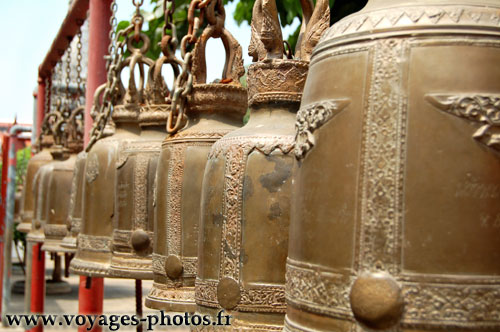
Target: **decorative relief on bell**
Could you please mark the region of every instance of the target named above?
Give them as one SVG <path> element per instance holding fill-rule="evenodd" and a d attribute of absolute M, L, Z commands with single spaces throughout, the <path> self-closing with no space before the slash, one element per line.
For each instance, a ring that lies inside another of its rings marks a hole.
<path fill-rule="evenodd" d="M 488 147 L 495 150 L 500 151 L 500 96 L 496 95 L 491 95 L 478 93 L 479 94 L 430 94 L 425 97 L 429 102 L 440 110 L 447 113 L 469 121 L 481 124 L 481 127 L 476 130 L 472 137 Z"/>
<path fill-rule="evenodd" d="M 86 181 L 89 183 L 93 183 L 91 182 L 95 181 L 99 174 L 99 161 L 97 155 L 93 154 L 92 153 L 87 160 L 85 168 L 85 172 L 86 176 L 85 175 Z"/>
<path fill-rule="evenodd" d="M 315 144 L 315 140 L 313 132 L 335 116 L 342 112 L 349 103 L 349 100 L 328 100 L 301 107 L 297 114 L 295 145 L 295 154 L 298 160 L 304 158 L 307 153 Z"/>

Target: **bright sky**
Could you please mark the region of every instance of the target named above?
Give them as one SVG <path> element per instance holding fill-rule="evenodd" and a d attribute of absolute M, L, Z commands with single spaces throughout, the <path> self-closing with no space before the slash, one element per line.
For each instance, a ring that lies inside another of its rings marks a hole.
<path fill-rule="evenodd" d="M 68 10 L 68 0 L 5 0 L 0 2 L 0 11 L 3 17 L 0 21 L 0 30 L 2 34 L 3 47 L 0 53 L 0 63 L 2 68 L 0 78 L 0 100 L 2 100 L 0 112 L 0 122 L 8 122 L 13 121 L 16 115 L 19 123 L 32 123 L 33 115 L 33 92 L 36 88 L 38 67 L 43 60 Z M 237 0 L 226 6 L 226 27 L 242 45 L 245 65 L 251 64 L 251 59 L 247 54 L 250 37 L 250 27 L 245 23 L 238 27 L 233 18 L 233 13 Z M 220 41 L 209 40 L 207 47 L 207 81 L 209 82 L 220 76 L 224 63 L 223 45 Z M 118 0 L 117 20 L 129 20 L 134 10 L 131 0 Z M 284 38 L 294 31 L 299 23 L 296 19 L 294 26 L 284 29 L 283 34 Z M 151 8 L 149 0 L 145 0 L 145 9 Z"/>

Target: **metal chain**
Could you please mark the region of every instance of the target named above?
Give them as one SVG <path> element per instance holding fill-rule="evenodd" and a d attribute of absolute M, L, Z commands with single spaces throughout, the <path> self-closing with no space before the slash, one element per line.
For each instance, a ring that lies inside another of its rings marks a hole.
<path fill-rule="evenodd" d="M 115 42 L 114 51 L 108 58 L 109 62 L 107 78 L 107 82 L 96 89 L 91 113 L 95 116 L 94 122 L 90 134 L 90 140 L 86 148 L 87 153 L 91 148 L 104 134 L 105 127 L 110 116 L 114 105 L 116 101 L 116 93 L 118 89 L 119 77 L 119 70 L 124 60 L 123 55 L 125 52 L 125 48 L 129 40 L 129 35 L 134 31 L 134 37 L 138 35 L 142 26 L 143 18 L 140 12 L 140 7 L 144 1 L 142 0 L 138 3 L 134 0 L 131 1 L 136 7 L 136 12 L 133 17 L 129 26 L 125 29 L 119 31 L 111 42 Z"/>
<path fill-rule="evenodd" d="M 68 110 L 69 112 L 70 104 L 70 85 L 71 65 L 71 57 L 72 47 L 70 42 L 65 52 L 66 53 L 66 57 L 65 62 L 66 62 L 65 73 L 66 73 L 65 80 L 65 106 Z"/>
<path fill-rule="evenodd" d="M 82 85 L 82 81 L 83 81 L 81 76 L 82 68 L 82 32 L 80 29 L 77 35 L 77 54 L 76 58 L 77 62 L 76 67 L 76 72 L 77 94 L 77 104 L 80 105 L 82 98 L 84 95 L 84 88 Z"/>
<path fill-rule="evenodd" d="M 223 30 L 225 14 L 222 0 L 192 0 L 188 10 L 188 24 L 189 22 L 188 34 L 184 36 L 181 42 L 182 70 L 181 74 L 175 79 L 174 85 L 172 91 L 172 111 L 168 114 L 166 129 L 167 133 L 171 134 L 175 134 L 185 122 L 185 110 L 187 103 L 187 99 L 192 90 L 193 85 L 192 64 L 192 53 L 188 50 L 188 46 L 196 43 L 197 39 L 198 29 L 202 26 L 205 15 L 210 25 L 214 26 L 219 30 Z M 199 10 L 199 16 L 196 16 L 196 10 Z M 217 9 L 218 13 L 215 12 Z"/>
<path fill-rule="evenodd" d="M 113 61 L 112 56 L 115 52 L 115 47 L 116 47 L 115 43 L 116 33 L 117 23 L 116 14 L 118 6 L 117 5 L 116 0 L 113 0 L 110 5 L 111 15 L 109 23 L 110 23 L 110 27 L 109 38 L 110 42 L 108 48 L 108 54 L 107 59 L 106 68 L 108 71 L 110 64 L 111 66 L 112 59 Z"/>

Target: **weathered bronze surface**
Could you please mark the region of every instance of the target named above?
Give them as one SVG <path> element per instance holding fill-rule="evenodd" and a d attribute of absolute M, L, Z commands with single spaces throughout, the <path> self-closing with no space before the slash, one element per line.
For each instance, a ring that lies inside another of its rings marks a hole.
<path fill-rule="evenodd" d="M 35 206 L 35 195 L 33 193 L 34 178 L 40 167 L 52 161 L 53 161 L 52 156 L 50 153 L 53 142 L 52 135 L 42 137 L 41 150 L 29 160 L 26 173 L 25 182 L 23 189 L 23 195 L 21 200 L 20 223 L 17 227 L 17 230 L 21 232 L 28 233 L 31 229 Z"/>
<path fill-rule="evenodd" d="M 65 151 L 61 148 L 60 150 L 53 151 L 52 154 L 55 161 L 52 164 L 52 170 L 48 178 L 48 185 L 47 190 L 44 194 L 47 201 L 47 217 L 46 222 L 43 226 L 43 231 L 45 239 L 41 250 L 52 252 L 58 252 L 65 251 L 61 246 L 62 239 L 66 236 L 68 228 L 67 219 L 71 193 L 72 178 L 76 159 L 76 155 Z"/>
<path fill-rule="evenodd" d="M 297 121 L 296 153 L 298 165 L 291 223 L 286 292 L 287 305 L 285 331 L 367 331 L 371 329 L 390 331 L 500 331 L 500 162 L 499 157 L 500 75 L 500 2 L 490 0 L 442 1 L 418 1 L 372 0 L 363 10 L 340 21 L 327 31 L 314 52 Z"/>
<path fill-rule="evenodd" d="M 249 67 L 248 76 L 249 104 L 251 111 L 249 122 L 242 128 L 229 133 L 214 144 L 209 154 L 203 184 L 199 248 L 199 268 L 195 295 L 198 313 L 213 315 L 222 308 L 233 317 L 231 330 L 274 331 L 282 329 L 286 307 L 285 298 L 285 268 L 288 249 L 288 232 L 292 183 L 295 170 L 293 150 L 295 133 L 294 126 L 308 69 L 308 62 L 301 59 L 283 59 L 283 44 L 275 1 L 257 1 L 254 7 L 252 21 L 252 41 L 248 52 L 257 62 Z M 308 34 L 309 29 L 302 29 L 301 42 L 297 47 L 302 58 L 308 58 L 305 44 L 316 44 L 321 34 L 328 27 L 329 15 L 328 1 L 319 0 L 312 14 L 313 2 L 307 2 L 305 23 L 315 25 L 317 38 Z"/>
<path fill-rule="evenodd" d="M 77 249 L 77 237 L 81 229 L 81 225 L 83 202 L 83 187 L 85 176 L 85 165 L 87 157 L 87 152 L 81 151 L 76 157 L 71 188 L 70 201 L 68 211 L 68 217 L 67 222 L 68 230 L 67 234 L 63 239 L 61 245 L 65 252 L 75 253 Z"/>
<path fill-rule="evenodd" d="M 54 133 L 61 137 L 64 147 L 60 146 L 52 151 L 52 155 L 54 160 L 52 171 L 49 176 L 48 190 L 45 194 L 47 197 L 47 209 L 48 213 L 46 223 L 43 228 L 45 240 L 41 250 L 52 252 L 65 252 L 67 250 L 61 246 L 63 238 L 67 235 L 68 229 L 70 225 L 67 223 L 68 219 L 71 196 L 73 173 L 78 152 L 82 150 L 83 146 L 83 125 L 84 107 L 78 107 L 70 111 L 71 110 L 67 109 L 67 119 L 63 114 L 57 122 Z"/>
<path fill-rule="evenodd" d="M 194 287 L 197 270 L 198 226 L 200 215 L 200 199 L 204 168 L 207 161 L 207 156 L 213 143 L 224 135 L 240 126 L 247 107 L 247 93 L 238 80 L 244 73 L 241 47 L 231 34 L 221 26 L 215 27 L 209 24 L 197 41 L 193 53 L 193 91 L 188 97 L 186 115 L 188 119 L 185 127 L 176 133 L 167 137 L 163 143 L 158 164 L 156 191 L 156 210 L 153 261 L 154 284 L 146 299 L 146 307 L 171 311 L 186 311 L 191 312 L 195 311 Z M 222 79 L 228 83 L 206 83 L 205 45 L 210 37 L 219 37 L 223 40 L 226 50 L 226 64 Z M 223 16 L 223 8 L 219 7 L 218 20 Z M 208 7 L 213 7 L 216 3 L 222 5 L 220 1 L 213 1 Z"/>
<path fill-rule="evenodd" d="M 115 210 L 110 276 L 117 277 L 139 279 L 152 279 L 153 222 L 154 218 L 153 199 L 154 183 L 158 158 L 162 142 L 166 135 L 165 125 L 169 107 L 164 100 L 168 92 L 161 88 L 166 86 L 161 76 L 162 62 L 155 62 L 144 55 L 147 48 L 136 54 L 140 76 L 138 81 L 145 84 L 146 80 L 145 76 L 146 70 L 149 66 L 148 82 L 145 88 L 143 85 L 136 87 L 135 78 L 131 73 L 129 85 L 129 91 L 135 91 L 133 98 L 137 104 L 136 110 L 140 129 L 140 135 L 121 144 L 118 151 L 118 160 L 116 173 Z M 129 71 L 133 74 L 133 66 Z M 134 89 L 130 88 L 132 83 Z"/>
<path fill-rule="evenodd" d="M 35 176 L 33 183 L 34 207 L 34 211 L 31 228 L 27 236 L 27 240 L 31 242 L 38 243 L 44 242 L 44 238 L 43 227 L 46 223 L 48 212 L 48 202 L 46 193 L 48 192 L 50 175 L 53 172 L 54 162 L 50 162 L 40 167 Z"/>

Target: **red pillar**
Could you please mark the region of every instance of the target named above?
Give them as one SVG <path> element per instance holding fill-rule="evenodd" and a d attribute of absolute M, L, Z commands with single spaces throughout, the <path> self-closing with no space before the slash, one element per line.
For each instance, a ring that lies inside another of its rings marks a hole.
<path fill-rule="evenodd" d="M 79 293 L 79 314 L 93 314 L 98 315 L 102 314 L 103 310 L 103 302 L 104 278 L 93 278 L 82 276 L 80 276 Z M 91 332 L 101 332 L 102 328 L 96 324 L 95 325 Z M 86 332 L 88 331 L 86 326 L 80 326 L 78 329 L 79 332 Z"/>
<path fill-rule="evenodd" d="M 89 132 L 92 126 L 92 119 L 90 115 L 90 111 L 93 103 L 94 93 L 98 86 L 106 82 L 106 61 L 104 57 L 108 52 L 110 24 L 111 11 L 110 7 L 112 0 L 90 0 L 89 9 L 89 18 L 90 22 L 89 29 L 89 38 L 88 71 L 86 89 L 86 102 L 84 140 L 84 145 L 87 145 L 90 139 Z M 87 277 L 80 277 L 79 294 L 79 314 L 101 314 L 103 309 L 103 298 L 104 282 L 103 278 L 91 278 L 90 282 L 87 282 Z M 94 327 L 93 332 L 101 332 L 101 327 Z M 86 327 L 80 327 L 79 331 L 86 331 Z"/>
<path fill-rule="evenodd" d="M 44 313 L 45 284 L 45 253 L 41 249 L 42 243 L 38 243 L 33 245 L 32 257 L 32 274 L 31 297 L 31 313 Z M 30 330 L 30 332 L 43 332 L 43 324 L 39 324 Z"/>
<path fill-rule="evenodd" d="M 3 242 L 5 225 L 4 223 L 6 212 L 7 195 L 8 173 L 9 156 L 10 136 L 8 135 L 2 135 L 3 138 L 2 143 L 2 165 L 6 165 L 2 167 L 1 178 L 1 193 L 0 216 L 0 279 L 0 285 L 4 284 L 3 283 L 3 254 L 4 244 Z M 0 288 L 0 299 L 2 298 L 3 294 Z M 0 301 L 0 312 L 2 310 Z"/>
<path fill-rule="evenodd" d="M 88 74 L 86 86 L 86 101 L 85 124 L 85 129 L 84 144 L 87 145 L 90 139 L 89 132 L 92 126 L 92 119 L 90 115 L 95 90 L 100 85 L 106 82 L 106 61 L 104 57 L 108 52 L 111 10 L 110 11 L 111 0 L 90 0 L 89 9 L 90 15 L 88 59 Z"/>

